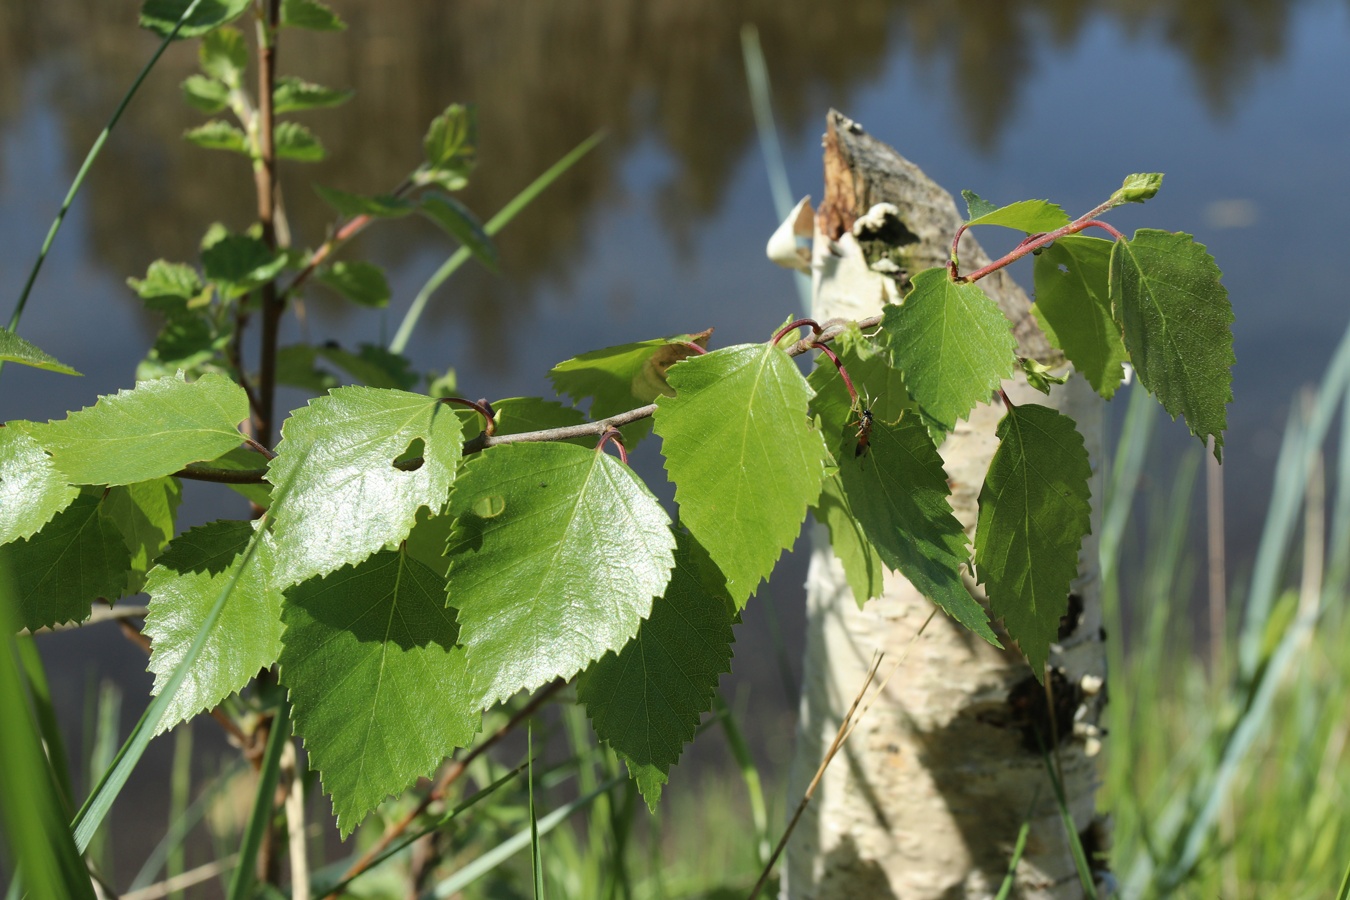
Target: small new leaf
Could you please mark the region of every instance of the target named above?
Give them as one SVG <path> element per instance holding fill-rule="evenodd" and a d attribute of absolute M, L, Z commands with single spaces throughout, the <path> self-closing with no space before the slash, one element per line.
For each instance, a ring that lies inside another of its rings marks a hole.
<path fill-rule="evenodd" d="M 1061 375 L 1054 375 L 1052 369 L 1033 359 L 1019 357 L 1019 364 L 1029 385 L 1044 394 L 1049 395 L 1053 385 L 1064 385 L 1069 379 L 1071 372 L 1067 367 Z"/>
<path fill-rule="evenodd" d="M 278 124 L 274 132 L 276 158 L 300 162 L 319 162 L 325 158 L 326 153 L 319 139 L 306 127 L 297 122 L 287 121 Z"/>
<path fill-rule="evenodd" d="M 212 281 L 222 284 L 230 295 L 239 296 L 272 280 L 283 270 L 288 259 L 284 252 L 269 249 L 261 239 L 247 235 L 227 233 L 203 249 L 201 256 L 205 276 Z"/>
<path fill-rule="evenodd" d="M 1133 202 L 1142 203 L 1156 195 L 1160 188 L 1164 177 L 1162 173 L 1137 173 L 1126 177 L 1121 188 L 1111 196 L 1111 200 L 1118 205 L 1127 202 Z"/>
<path fill-rule="evenodd" d="M 169 262 L 161 259 L 151 263 L 144 279 L 128 278 L 127 283 L 150 308 L 169 313 L 180 313 L 196 302 L 205 289 L 203 284 L 195 269 L 186 264 Z"/>
<path fill-rule="evenodd" d="M 205 149 L 222 150 L 238 153 L 247 156 L 252 156 L 252 149 L 247 137 L 241 129 L 227 122 L 219 120 L 213 120 L 185 132 L 184 138 L 190 142 Z"/>
<path fill-rule="evenodd" d="M 726 575 L 728 590 L 738 607 L 743 606 L 798 534 L 807 509 L 820 494 L 828 452 L 821 435 L 807 417 L 811 390 L 787 353 L 766 343 L 730 347 L 684 360 L 670 369 L 667 378 L 676 395 L 658 397 L 654 429 L 663 438 L 667 472 L 675 484 L 681 519 Z"/>
<path fill-rule="evenodd" d="M 1060 620 L 1067 610 L 1070 585 L 1078 571 L 1078 555 L 1083 537 L 1090 532 L 1090 467 L 1085 446 L 1071 419 L 1047 407 L 1028 404 L 1012 408 L 997 427 L 999 445 L 980 493 L 975 556 L 978 578 L 986 587 L 992 612 L 1002 617 L 1009 635 L 1017 641 L 1038 679 L 1042 677 L 1050 645 L 1057 637 Z"/>
<path fill-rule="evenodd" d="M 242 33 L 237 29 L 230 27 L 223 27 L 213 30 L 204 37 L 199 47 L 199 63 L 203 72 L 208 76 L 222 83 L 228 88 L 237 88 L 241 86 L 243 73 L 248 64 L 248 50 Z"/>
<path fill-rule="evenodd" d="M 918 273 L 902 305 L 885 307 L 882 329 L 889 335 L 893 365 L 902 371 L 906 386 L 922 411 L 936 442 L 977 404 L 988 401 L 1001 382 L 1014 372 L 1016 343 L 1007 319 L 976 283 L 954 283 L 943 269 L 935 268 Z"/>
<path fill-rule="evenodd" d="M 13 362 L 47 371 L 72 375 L 81 375 L 76 370 L 62 363 L 36 346 L 7 329 L 0 328 L 0 362 Z"/>
<path fill-rule="evenodd" d="M 627 466 L 607 454 L 558 443 L 516 443 L 491 448 L 466 464 L 456 482 L 448 508 L 457 521 L 446 552 L 451 558 L 448 595 L 450 605 L 458 609 L 459 640 L 468 653 L 477 708 L 486 708 L 522 690 L 536 688 L 558 677 L 569 678 L 612 649 L 621 649 L 635 634 L 669 581 L 675 543 L 666 513 L 644 483 Z"/>
<path fill-rule="evenodd" d="M 473 107 L 453 103 L 431 122 L 424 138 L 424 154 L 427 167 L 433 171 L 447 168 L 466 171 L 472 166 L 476 150 L 476 116 Z"/>
<path fill-rule="evenodd" d="M 1124 331 L 1124 342 L 1141 383 L 1173 418 L 1183 415 L 1191 432 L 1202 440 L 1212 436 L 1215 458 L 1221 459 L 1227 403 L 1231 401 L 1232 331 L 1233 313 L 1217 266 L 1203 245 L 1196 243 L 1190 235 L 1140 228 L 1131 241 L 1116 241 L 1110 259 L 1110 290 L 1115 318 Z"/>
<path fill-rule="evenodd" d="M 152 693 L 160 693 L 184 658 L 223 590 L 233 585 L 190 672 L 161 718 L 158 730 L 165 731 L 242 689 L 260 670 L 271 667 L 281 651 L 281 592 L 275 581 L 273 569 L 274 545 L 270 536 L 263 533 L 259 547 L 246 558 L 245 553 L 256 524 L 245 521 L 218 521 L 194 528 L 173 540 L 147 575 L 145 588 L 151 599 L 144 632 L 151 638 L 150 670 L 156 675 Z"/>
<path fill-rule="evenodd" d="M 1098 394 L 1107 399 L 1111 398 L 1123 380 L 1123 363 L 1129 359 L 1119 328 L 1111 314 L 1109 290 L 1109 268 L 1113 242 L 1093 237 L 1067 236 L 1046 247 L 1036 258 L 1034 272 L 1036 299 L 1032 312 L 1050 342 L 1060 348 Z"/>
<path fill-rule="evenodd" d="M 44 425 L 26 425 L 26 430 L 50 453 L 57 468 L 74 484 L 131 484 L 172 474 L 189 463 L 213 459 L 242 442 L 237 426 L 249 413 L 247 397 L 241 387 L 223 375 L 209 374 L 192 383 L 175 376 L 138 383 L 135 389 L 100 398 L 95 405 Z"/>
<path fill-rule="evenodd" d="M 720 675 L 730 671 L 732 632 L 732 605 L 716 567 L 690 535 L 681 533 L 676 536 L 675 567 L 663 596 L 654 601 L 651 616 L 641 624 L 637 636 L 617 653 L 608 653 L 577 678 L 577 697 L 586 707 L 597 735 L 632 763 L 657 767 L 663 775 L 677 762 L 684 745 L 693 739 L 702 715 L 711 708 Z"/>
<path fill-rule="evenodd" d="M 444 608 L 444 580 L 401 552 L 385 550 L 354 566 L 288 590 L 282 615 L 285 625 L 279 675 L 293 702 L 296 727 L 332 801 L 340 831 L 345 837 L 376 806 L 420 777 L 428 777 L 454 748 L 467 746 L 480 727 L 480 717 L 468 694 L 469 678 L 452 611 Z"/>
<path fill-rule="evenodd" d="M 278 79 L 274 92 L 274 113 L 280 114 L 335 107 L 349 101 L 354 95 L 354 91 L 328 88 L 293 76 L 286 76 Z"/>
<path fill-rule="evenodd" d="M 183 81 L 181 85 L 185 101 L 195 109 L 208 115 L 218 114 L 227 108 L 229 100 L 229 89 L 223 82 L 198 74 L 193 74 Z"/>
<path fill-rule="evenodd" d="M 347 25 L 331 8 L 317 0 L 282 0 L 280 22 L 283 27 L 297 27 L 317 31 L 338 31 L 345 30 Z"/>
<path fill-rule="evenodd" d="M 292 482 L 284 496 L 274 497 L 273 511 L 280 583 L 285 586 L 358 562 L 407 536 L 419 507 L 439 510 L 445 502 L 460 458 L 462 439 L 458 419 L 448 406 L 419 394 L 363 387 L 343 387 L 314 400 L 285 420 L 276 458 L 269 463 L 268 479 L 274 486 Z M 412 448 L 419 449 L 423 464 L 410 472 L 395 466 L 393 462 Z"/>
<path fill-rule="evenodd" d="M 967 203 L 969 218 L 966 226 L 987 225 L 997 225 L 1029 233 L 1049 232 L 1068 224 L 1071 219 L 1059 205 L 1043 200 L 1026 200 L 999 207 L 983 199 L 973 192 L 966 190 L 961 192 Z"/>

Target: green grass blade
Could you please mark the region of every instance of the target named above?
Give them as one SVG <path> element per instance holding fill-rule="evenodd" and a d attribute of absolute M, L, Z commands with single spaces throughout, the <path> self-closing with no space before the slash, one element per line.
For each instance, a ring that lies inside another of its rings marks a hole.
<path fill-rule="evenodd" d="M 782 222 L 789 216 L 795 204 L 787 173 L 772 107 L 772 95 L 767 64 L 760 45 L 758 29 L 755 25 L 748 23 L 741 28 L 741 41 L 749 94 L 764 165 L 769 181 L 777 222 Z M 810 313 L 812 300 L 810 279 L 802 273 L 793 273 L 804 313 Z"/>
<path fill-rule="evenodd" d="M 541 193 L 595 147 L 604 137 L 603 132 L 598 132 L 585 140 L 527 186 L 486 223 L 484 230 L 490 236 L 494 236 Z M 472 256 L 468 248 L 460 247 L 427 281 L 414 299 L 389 345 L 390 352 L 398 354 L 404 351 L 433 292 Z"/>
<path fill-rule="evenodd" d="M 130 86 L 107 123 L 94 142 L 72 182 L 58 213 L 49 230 L 8 323 L 8 330 L 15 331 L 25 308 L 33 286 L 56 236 L 73 201 L 94 161 L 99 155 L 108 137 L 143 82 L 168 46 L 176 37 L 183 25 L 195 11 L 203 0 L 193 0 L 184 11 L 172 30 L 162 41 Z"/>
<path fill-rule="evenodd" d="M 267 830 L 271 827 L 274 811 L 274 803 L 280 772 L 280 763 L 283 750 L 290 737 L 290 702 L 284 699 L 277 709 L 261 764 L 255 800 L 241 843 L 228 894 L 229 900 L 243 900 L 251 896 L 253 890 L 255 861 Z"/>
<path fill-rule="evenodd" d="M 1020 828 L 1006 874 L 995 900 L 1007 900 L 1015 886 L 1015 876 L 1017 866 L 1024 853 L 1030 830 L 1030 821 L 1024 821 Z"/>
<path fill-rule="evenodd" d="M 714 695 L 714 708 L 718 713 L 732 754 L 747 788 L 756 836 L 755 853 L 757 868 L 762 870 L 769 860 L 772 846 L 769 838 L 768 815 L 761 781 L 758 770 L 743 734 L 740 730 L 734 716 L 719 693 Z"/>
<path fill-rule="evenodd" d="M 529 811 L 531 858 L 534 893 L 536 900 L 544 900 L 545 896 L 543 873 L 543 865 L 535 797 L 533 765 L 534 757 L 532 745 L 533 727 L 532 723 L 527 723 L 527 776 Z"/>
<path fill-rule="evenodd" d="M 419 900 L 451 897 L 480 878 L 531 843 L 533 830 L 527 828 L 518 832 L 489 851 L 481 855 L 422 895 Z M 541 838 L 566 820 L 572 813 L 589 805 L 600 796 L 626 780 L 621 776 L 609 780 L 593 791 L 555 810 L 537 821 L 537 832 Z"/>
<path fill-rule="evenodd" d="M 230 578 L 222 588 L 181 662 L 159 695 L 155 697 L 106 771 L 77 814 L 73 823 L 77 846 L 82 853 L 105 817 L 154 735 L 160 720 L 196 661 L 224 606 L 256 551 L 265 528 L 260 526 L 251 538 Z M 279 487 L 272 495 L 278 497 L 277 490 L 285 490 Z"/>
<path fill-rule="evenodd" d="M 1072 814 L 1068 807 L 1067 799 L 1050 755 L 1043 751 L 1042 757 L 1056 796 L 1057 805 L 1069 842 L 1076 869 L 1083 892 L 1083 896 L 1089 900 L 1097 900 L 1097 894 L 1089 863 L 1081 843 Z"/>
<path fill-rule="evenodd" d="M 191 722 L 187 722 L 174 731 L 174 749 L 170 780 L 170 809 L 169 826 L 166 836 L 177 831 L 180 837 L 175 841 L 166 845 L 169 849 L 167 860 L 166 874 L 169 879 L 179 875 L 185 870 L 185 855 L 183 841 L 187 833 L 187 827 L 176 828 L 177 823 L 190 821 L 187 814 L 190 803 L 193 736 Z M 180 890 L 169 894 L 169 900 L 182 900 L 183 894 Z"/>
<path fill-rule="evenodd" d="M 20 876 L 32 897 L 94 898 L 92 885 L 66 822 L 67 816 L 43 751 L 39 728 L 33 717 L 23 675 L 8 573 L 0 568 L 0 722 L 0 761 L 0 821 L 9 849 L 7 857 L 17 872 L 9 892 L 18 897 Z"/>
<path fill-rule="evenodd" d="M 1336 900 L 1350 900 L 1350 864 L 1348 864 L 1336 896 Z"/>
<path fill-rule="evenodd" d="M 52 774 L 67 812 L 65 818 L 69 819 L 70 809 L 75 796 L 69 773 L 69 760 L 56 716 L 44 667 L 34 641 L 30 638 L 25 638 L 16 643 L 41 737 Z"/>

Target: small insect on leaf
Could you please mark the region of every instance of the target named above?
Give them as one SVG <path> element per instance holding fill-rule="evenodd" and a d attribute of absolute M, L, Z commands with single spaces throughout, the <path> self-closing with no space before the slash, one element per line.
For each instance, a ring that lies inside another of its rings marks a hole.
<path fill-rule="evenodd" d="M 857 441 L 855 452 L 855 458 L 863 456 L 867 451 L 869 445 L 874 419 L 874 415 L 871 409 L 864 407 L 860 412 L 855 436 Z"/>

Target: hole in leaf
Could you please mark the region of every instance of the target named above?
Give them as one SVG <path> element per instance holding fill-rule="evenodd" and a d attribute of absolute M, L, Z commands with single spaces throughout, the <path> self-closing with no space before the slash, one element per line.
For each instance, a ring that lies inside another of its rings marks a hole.
<path fill-rule="evenodd" d="M 483 519 L 493 518 L 502 514 L 505 510 L 506 505 L 504 499 L 501 495 L 487 495 L 476 499 L 473 504 L 472 510 L 475 515 Z"/>
<path fill-rule="evenodd" d="M 414 438 L 405 450 L 394 459 L 392 465 L 396 468 L 405 471 L 413 471 L 422 467 L 425 450 L 425 441 L 420 438 Z"/>

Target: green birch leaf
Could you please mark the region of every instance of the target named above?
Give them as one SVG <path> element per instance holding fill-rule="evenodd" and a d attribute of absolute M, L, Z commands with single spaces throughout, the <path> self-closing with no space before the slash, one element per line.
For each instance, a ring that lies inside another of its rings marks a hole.
<path fill-rule="evenodd" d="M 191 669 L 160 720 L 159 731 L 163 732 L 224 700 L 244 687 L 261 670 L 270 667 L 281 653 L 282 595 L 274 576 L 274 542 L 268 534 L 262 535 L 260 545 L 246 562 L 243 555 L 256 527 L 254 522 L 221 520 L 192 529 L 172 541 L 147 576 L 145 588 L 151 599 L 144 632 L 151 638 L 150 671 L 156 675 L 152 693 L 159 694 L 182 661 L 218 597 L 233 577 L 238 578 Z"/>
<path fill-rule="evenodd" d="M 493 447 L 466 463 L 456 482 L 448 508 L 457 521 L 446 553 L 451 557 L 448 600 L 459 612 L 460 639 L 470 662 L 477 706 L 484 709 L 524 689 L 534 689 L 558 677 L 569 678 L 609 651 L 619 649 L 632 638 L 669 581 L 675 542 L 665 510 L 630 468 L 607 454 L 559 443 L 519 443 Z"/>
<path fill-rule="evenodd" d="M 447 754 L 468 744 L 480 728 L 480 716 L 468 693 L 469 679 L 453 613 L 444 604 L 444 579 L 403 553 L 385 550 L 356 565 L 288 589 L 282 616 L 285 623 L 279 675 L 293 702 L 296 733 L 303 737 L 312 766 L 319 771 L 324 788 L 331 796 L 338 825 L 344 837 L 374 808 L 421 777 L 429 777 Z"/>
<path fill-rule="evenodd" d="M 392 293 L 382 267 L 362 261 L 350 262 L 339 261 L 321 270 L 318 277 L 321 282 L 359 305 L 371 308 L 382 308 L 388 305 Z"/>
<path fill-rule="evenodd" d="M 620 345 L 590 352 L 559 363 L 548 374 L 556 392 L 578 401 L 591 399 L 591 416 L 599 420 L 654 402 L 658 396 L 674 396 L 666 377 L 667 370 L 677 362 L 697 353 L 686 345 L 692 343 L 706 348 L 710 331 L 695 335 L 683 335 Z M 627 446 L 630 450 L 651 429 L 651 419 L 643 419 L 621 428 Z"/>
<path fill-rule="evenodd" d="M 205 318 L 186 315 L 169 317 L 146 356 L 137 366 L 136 375 L 138 381 L 146 381 L 175 376 L 179 370 L 196 377 L 206 374 L 217 361 L 223 362 L 231 337 L 229 333 L 217 334 Z"/>
<path fill-rule="evenodd" d="M 126 581 L 130 559 L 126 545 L 116 527 L 100 513 L 102 490 L 86 489 L 32 537 L 0 546 L 0 567 L 8 566 L 20 627 L 31 629 L 67 622 L 82 621 L 89 616 L 92 605 L 98 599 L 113 600 L 119 596 Z"/>
<path fill-rule="evenodd" d="M 344 104 L 354 96 L 354 91 L 329 88 L 309 82 L 294 76 L 283 76 L 277 80 L 274 90 L 274 113 L 281 114 L 335 107 Z"/>
<path fill-rule="evenodd" d="M 979 403 L 987 402 L 1003 380 L 1013 375 L 1016 344 L 1007 319 L 976 283 L 954 283 L 943 269 L 932 268 L 913 277 L 913 288 L 901 305 L 886 307 L 882 326 L 889 337 L 894 365 L 903 372 L 906 386 L 923 413 L 936 442 Z"/>
<path fill-rule="evenodd" d="M 246 235 L 226 233 L 203 249 L 201 256 L 204 272 L 207 278 L 227 286 L 232 296 L 242 295 L 274 279 L 284 268 L 288 259 L 284 252 L 270 249 L 261 239 Z"/>
<path fill-rule="evenodd" d="M 320 197 L 340 214 L 349 218 L 364 215 L 380 218 L 396 218 L 404 216 L 412 212 L 414 208 L 409 201 L 390 195 L 379 195 L 372 197 L 367 197 L 316 184 L 312 186 Z"/>
<path fill-rule="evenodd" d="M 81 375 L 77 371 L 61 362 L 8 329 L 0 328 L 0 362 L 13 362 L 47 371 L 72 375 Z"/>
<path fill-rule="evenodd" d="M 850 507 L 873 548 L 888 567 L 903 574 L 913 586 L 966 628 L 995 646 L 1001 646 L 991 629 L 986 611 L 965 587 L 960 570 L 969 563 L 970 554 L 964 531 L 949 504 L 950 491 L 942 461 L 924 426 L 913 413 L 905 415 L 897 425 L 874 419 L 866 452 L 855 459 L 844 459 L 839 465 L 840 478 Z"/>
<path fill-rule="evenodd" d="M 237 18 L 245 12 L 253 0 L 202 0 L 175 36 L 175 40 L 199 37 Z M 192 4 L 192 0 L 146 0 L 141 7 L 139 24 L 163 38 L 170 34 L 184 13 Z"/>
<path fill-rule="evenodd" d="M 195 109 L 207 115 L 214 115 L 222 112 L 228 107 L 230 88 L 218 80 L 199 74 L 192 74 L 181 83 L 184 100 Z"/>
<path fill-rule="evenodd" d="M 341 31 L 346 29 L 347 25 L 331 8 L 317 0 L 282 0 L 280 19 L 282 27 L 296 27 L 317 31 Z"/>
<path fill-rule="evenodd" d="M 281 347 L 277 352 L 276 379 L 279 384 L 308 390 L 313 394 L 321 394 L 341 385 L 339 379 L 329 372 L 317 368 L 315 364 L 318 357 L 316 348 L 309 344 L 297 344 Z"/>
<path fill-rule="evenodd" d="M 279 122 L 274 131 L 275 153 L 278 159 L 300 162 L 320 162 L 326 157 L 325 149 L 316 135 L 305 126 L 293 121 Z"/>
<path fill-rule="evenodd" d="M 1110 399 L 1123 380 L 1123 364 L 1129 360 L 1119 329 L 1111 315 L 1109 288 L 1109 268 L 1113 242 L 1093 237 L 1067 236 L 1046 247 L 1036 258 L 1034 270 L 1036 300 L 1032 312 L 1049 341 L 1062 350 L 1075 367 L 1104 399 Z"/>
<path fill-rule="evenodd" d="M 418 210 L 471 252 L 485 267 L 494 272 L 498 271 L 497 251 L 490 237 L 477 218 L 466 206 L 447 194 L 439 193 L 428 193 L 421 198 Z"/>
<path fill-rule="evenodd" d="M 1042 676 L 1050 644 L 1057 639 L 1060 620 L 1067 610 L 1070 585 L 1078 570 L 1078 555 L 1083 537 L 1090 532 L 1090 467 L 1085 446 L 1071 419 L 1047 407 L 1028 404 L 1012 408 L 997 427 L 999 445 L 980 493 L 975 558 L 979 581 L 986 586 L 992 612 L 1003 618 L 1008 634 L 1017 642 L 1039 680 Z"/>
<path fill-rule="evenodd" d="M 203 37 L 198 49 L 199 65 L 205 74 L 229 87 L 241 87 L 243 82 L 243 74 L 248 65 L 248 49 L 242 32 L 232 27 L 222 27 L 214 30 Z"/>
<path fill-rule="evenodd" d="M 114 525 L 122 536 L 131 556 L 124 596 L 140 592 L 145 582 L 145 577 L 151 565 L 174 535 L 176 513 L 182 499 L 182 485 L 176 478 L 164 477 L 134 484 L 110 488 L 104 500 L 102 512 Z"/>
<path fill-rule="evenodd" d="M 1174 419 L 1183 415 L 1192 434 L 1202 439 L 1213 437 L 1215 459 L 1221 459 L 1227 403 L 1231 401 L 1232 332 L 1233 313 L 1217 266 L 1204 247 L 1187 234 L 1140 228 L 1131 241 L 1116 241 L 1110 259 L 1110 293 L 1116 320 L 1124 330 L 1124 342 L 1141 383 Z"/>
<path fill-rule="evenodd" d="M 824 441 L 806 414 L 812 392 L 788 354 L 767 344 L 746 344 L 687 359 L 670 369 L 668 379 L 677 395 L 658 397 L 654 428 L 663 440 L 667 472 L 675 484 L 681 519 L 726 575 L 729 593 L 741 608 L 799 533 L 807 508 L 819 496 L 828 454 Z"/>
<path fill-rule="evenodd" d="M 22 431 L 19 425 L 0 428 L 0 545 L 31 537 L 38 532 L 57 514 L 71 504 L 79 492 L 55 467 L 50 458 L 37 441 Z"/>
<path fill-rule="evenodd" d="M 242 442 L 237 425 L 250 414 L 244 390 L 224 375 L 208 374 L 191 383 L 179 376 L 137 383 L 135 389 L 101 397 L 94 406 L 70 414 L 63 420 L 24 427 L 49 452 L 57 468 L 73 483 L 115 485 L 142 482 L 172 474 L 190 463 L 213 459 Z"/>
<path fill-rule="evenodd" d="M 462 438 L 457 417 L 446 405 L 419 394 L 362 387 L 342 387 L 294 412 L 284 423 L 276 458 L 269 463 L 268 480 L 275 486 L 291 481 L 290 490 L 272 506 L 278 553 L 278 576 L 283 587 L 359 562 L 384 547 L 405 539 L 421 506 L 438 511 L 445 503 L 460 457 Z M 394 461 L 409 452 L 424 459 L 422 466 L 408 472 L 394 466 Z"/>
<path fill-rule="evenodd" d="M 840 478 L 836 472 L 825 479 L 821 494 L 812 511 L 816 519 L 828 528 L 833 552 L 842 565 L 847 582 L 860 609 L 870 599 L 881 596 L 884 589 L 885 564 L 868 539 L 844 492 Z"/>
<path fill-rule="evenodd" d="M 237 153 L 246 156 L 252 156 L 252 148 L 246 134 L 236 126 L 221 120 L 211 120 L 184 133 L 184 139 L 204 149 L 221 150 Z"/>
<path fill-rule="evenodd" d="M 675 566 L 663 596 L 654 600 L 650 617 L 641 624 L 636 637 L 615 654 L 612 650 L 577 677 L 577 697 L 587 707 L 596 735 L 637 766 L 654 765 L 664 775 L 678 760 L 684 745 L 693 739 L 703 713 L 710 711 L 720 675 L 730 672 L 733 607 L 720 575 L 702 547 L 688 534 L 676 533 Z"/>
<path fill-rule="evenodd" d="M 962 195 L 967 203 L 969 218 L 966 226 L 987 225 L 997 225 L 1029 233 L 1050 232 L 1070 223 L 1070 218 L 1059 205 L 1043 200 L 1026 200 L 999 207 L 985 200 L 971 191 L 963 190 Z"/>

